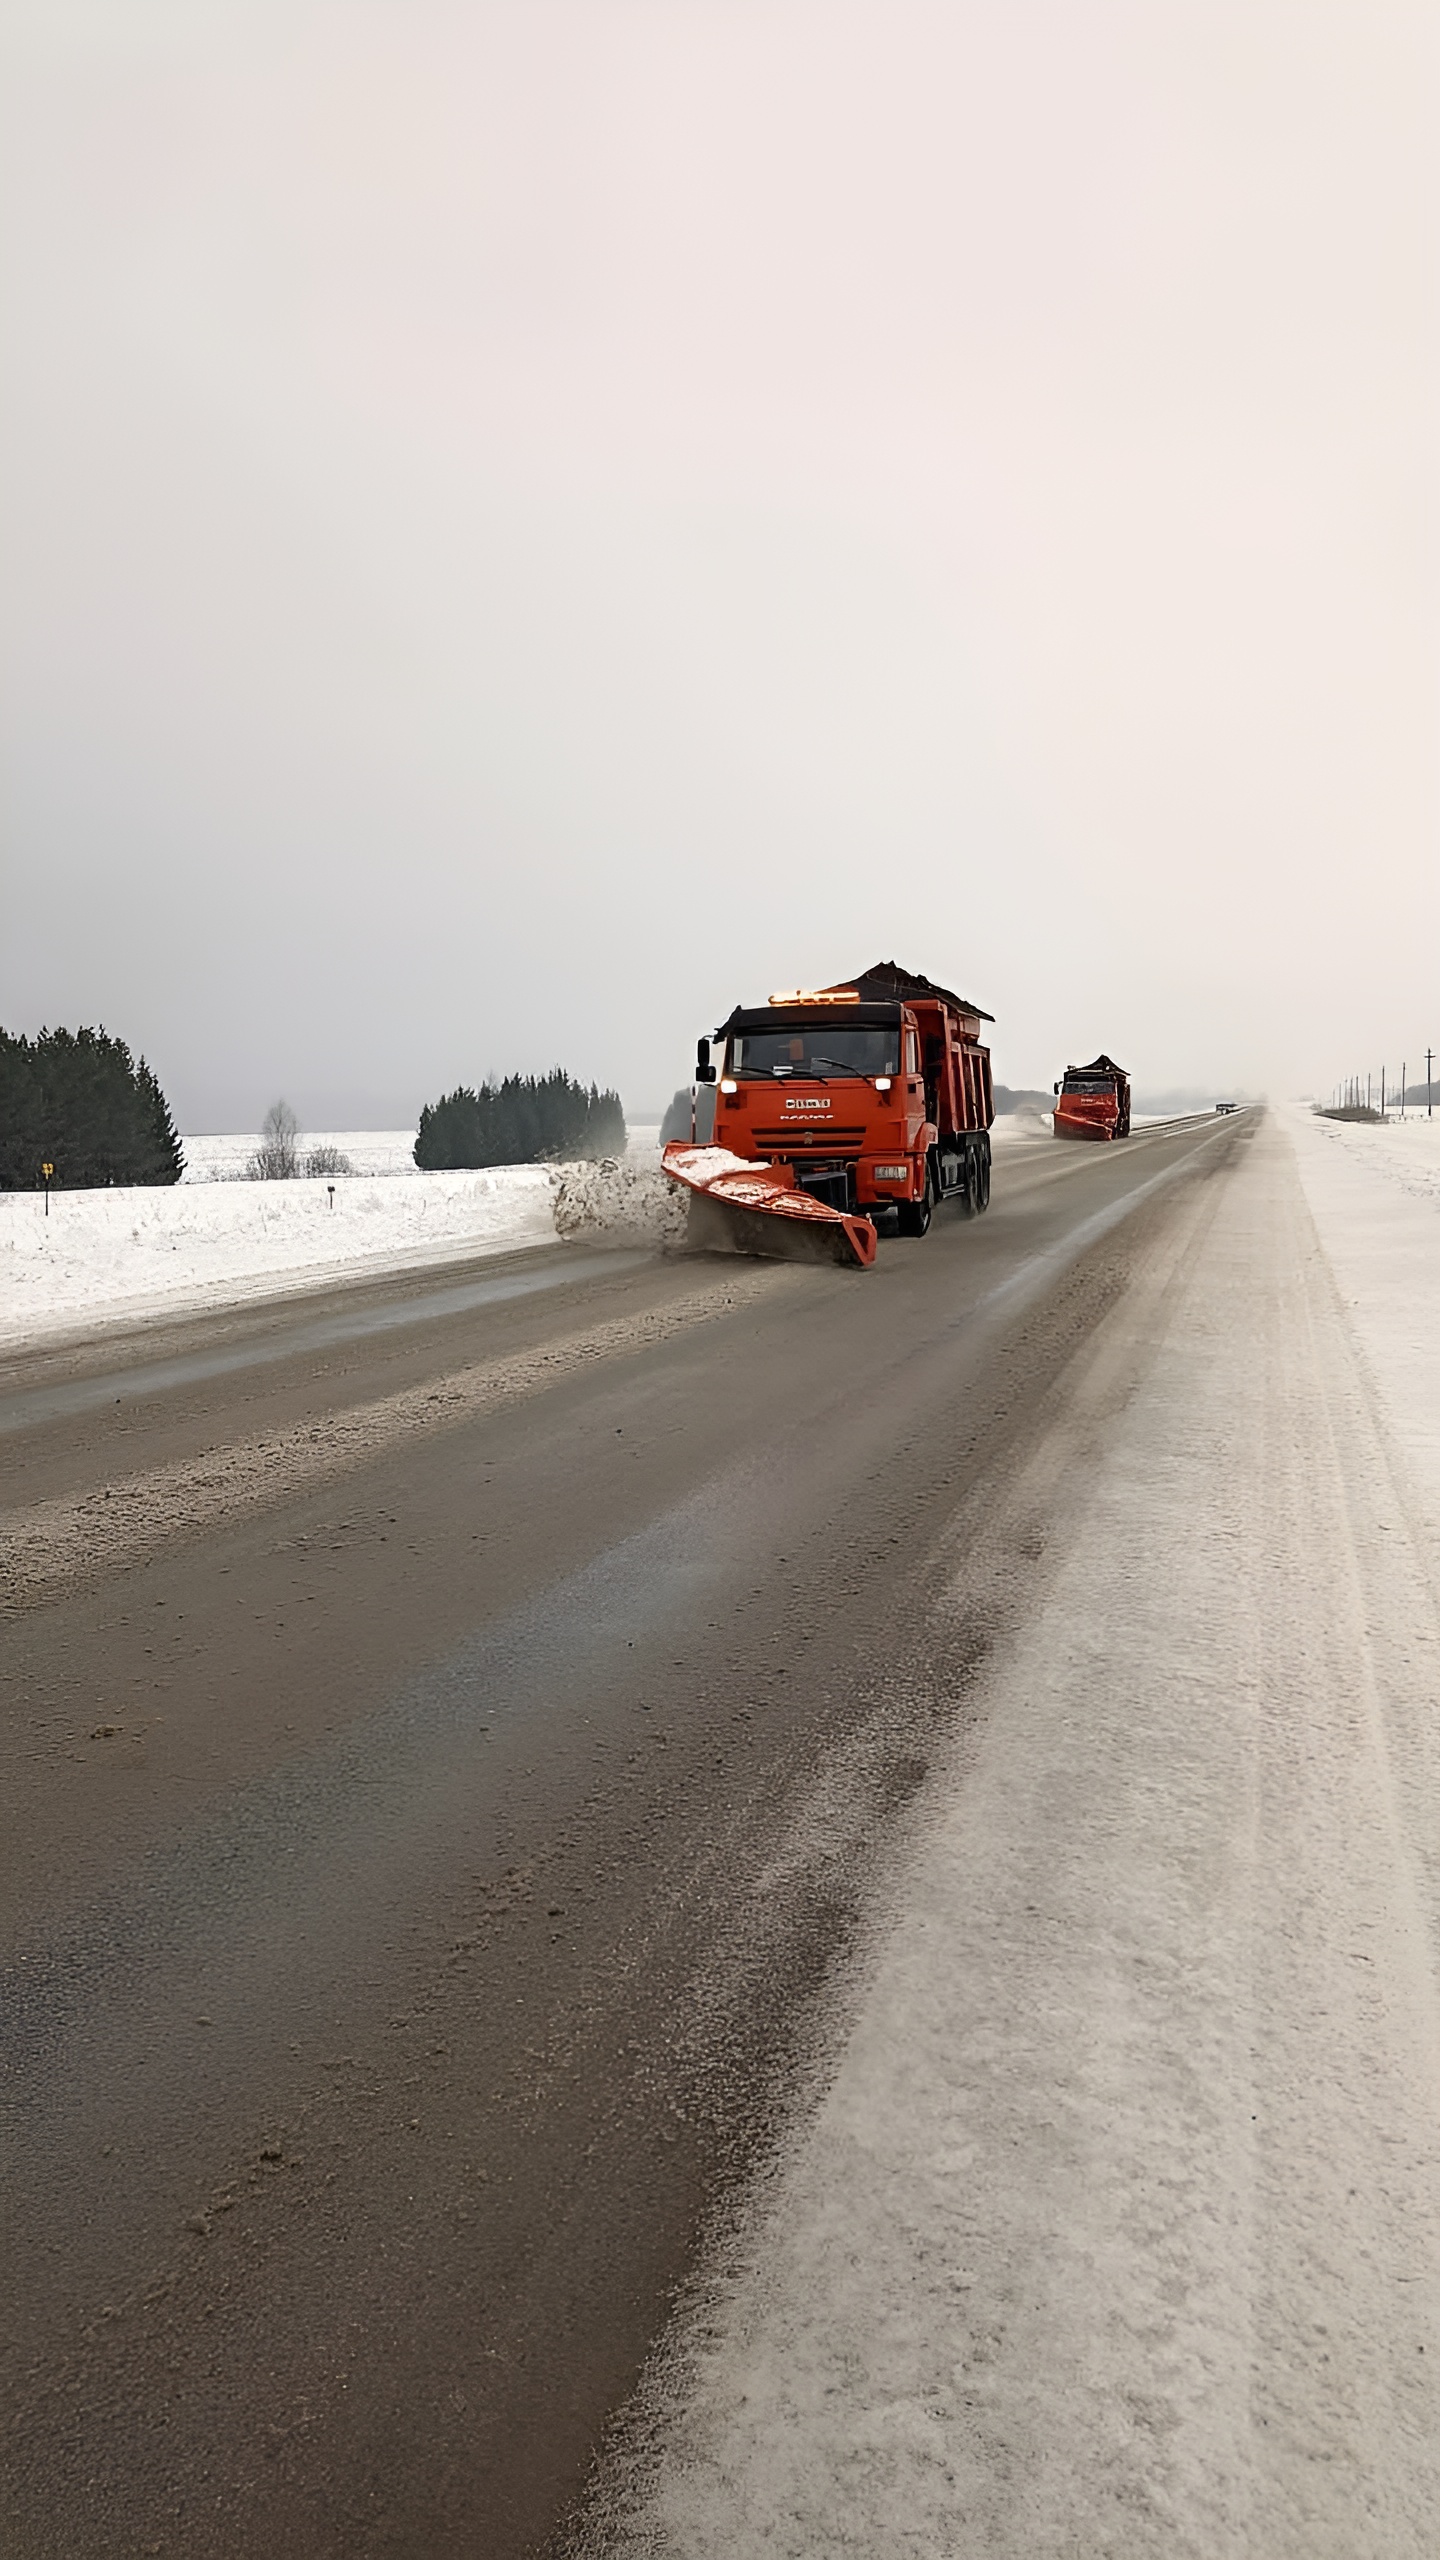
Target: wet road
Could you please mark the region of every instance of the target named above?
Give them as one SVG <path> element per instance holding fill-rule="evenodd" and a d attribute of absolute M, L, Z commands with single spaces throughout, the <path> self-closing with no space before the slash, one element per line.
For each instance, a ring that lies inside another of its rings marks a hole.
<path fill-rule="evenodd" d="M 625 2398 L 702 2236 L 824 2045 L 826 1994 L 862 1937 L 868 1884 L 920 1781 L 936 1722 L 963 1719 L 973 1669 L 1017 1621 L 1045 1534 L 1043 1449 L 1073 1362 L 1188 1185 L 1224 1174 L 1250 1116 L 1141 1134 L 1119 1149 L 1016 1145 L 999 1159 L 989 1216 L 943 1215 L 924 1241 L 885 1244 L 873 1275 L 574 1250 L 330 1295 L 7 1364 L 0 1377 L 9 1562 L 3 1776 L 11 1839 L 0 1897 L 4 1975 L 6 2554 L 511 2555 L 560 2543 L 608 2414 Z"/>

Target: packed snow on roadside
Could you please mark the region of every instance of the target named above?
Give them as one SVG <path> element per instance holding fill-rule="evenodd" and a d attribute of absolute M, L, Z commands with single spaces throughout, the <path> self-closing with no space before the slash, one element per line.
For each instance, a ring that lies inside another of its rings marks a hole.
<path fill-rule="evenodd" d="M 0 1194 L 0 1343 L 12 1347 L 67 1333 L 310 1287 L 349 1274 L 376 1275 L 574 1239 L 666 1241 L 666 1199 L 652 1130 L 641 1128 L 623 1159 L 606 1166 L 518 1166 L 423 1174 L 398 1153 L 414 1144 L 409 1132 L 307 1136 L 306 1145 L 334 1143 L 356 1163 L 390 1153 L 390 1167 L 338 1178 L 261 1182 L 232 1178 L 257 1143 L 253 1137 L 185 1141 L 192 1176 L 176 1187 L 56 1192 L 49 1207 L 38 1193 Z"/>
<path fill-rule="evenodd" d="M 1299 1110 L 1287 1117 L 1308 1204 L 1364 1361 L 1431 1537 L 1440 1548 L 1440 1114 L 1429 1117 L 1422 1110 L 1380 1124 L 1344 1123 Z"/>
<path fill-rule="evenodd" d="M 543 1167 L 517 1167 L 478 1172 L 355 1178 L 329 1186 L 324 1179 L 262 1183 L 234 1182 L 56 1193 L 49 1209 L 35 1193 L 8 1194 L 0 1202 L 0 1340 L 11 1345 L 92 1323 L 120 1322 L 309 1284 L 350 1271 L 376 1271 L 554 1242 L 554 1184 Z"/>

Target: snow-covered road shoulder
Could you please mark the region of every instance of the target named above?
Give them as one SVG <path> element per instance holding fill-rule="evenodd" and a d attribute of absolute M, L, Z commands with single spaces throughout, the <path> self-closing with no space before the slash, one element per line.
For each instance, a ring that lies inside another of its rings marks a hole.
<path fill-rule="evenodd" d="M 1403 1460 L 1409 1498 L 1423 1517 L 1432 1551 L 1440 1558 L 1440 1118 L 1417 1113 L 1383 1124 L 1341 1123 L 1298 1110 L 1287 1118 L 1305 1195 L 1365 1370 Z"/>

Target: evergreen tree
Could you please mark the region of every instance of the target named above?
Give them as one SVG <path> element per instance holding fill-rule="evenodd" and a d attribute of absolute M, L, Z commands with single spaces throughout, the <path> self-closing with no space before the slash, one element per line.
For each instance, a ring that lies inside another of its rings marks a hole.
<path fill-rule="evenodd" d="M 46 1158 L 47 1134 L 43 1095 L 30 1040 L 0 1032 L 0 1189 L 34 1188 L 41 1182 L 40 1165 Z"/>
<path fill-rule="evenodd" d="M 136 1073 L 137 1090 L 144 1109 L 150 1143 L 152 1170 L 141 1178 L 156 1185 L 178 1184 L 184 1171 L 183 1146 L 168 1101 L 153 1071 L 142 1055 Z"/>
<path fill-rule="evenodd" d="M 557 1068 L 544 1078 L 514 1076 L 474 1089 L 461 1086 L 422 1111 L 413 1155 L 417 1166 L 427 1170 L 459 1169 L 570 1158 L 592 1158 L 623 1152 L 627 1136 L 621 1099 L 616 1092 L 584 1087 Z"/>
<path fill-rule="evenodd" d="M 183 1151 L 167 1100 L 146 1060 L 135 1061 L 127 1045 L 100 1029 L 82 1027 L 78 1032 L 43 1030 L 34 1038 L 0 1032 L 0 1189 L 30 1189 L 40 1185 L 42 1163 L 52 1162 L 57 1189 L 176 1183 L 183 1172 Z"/>

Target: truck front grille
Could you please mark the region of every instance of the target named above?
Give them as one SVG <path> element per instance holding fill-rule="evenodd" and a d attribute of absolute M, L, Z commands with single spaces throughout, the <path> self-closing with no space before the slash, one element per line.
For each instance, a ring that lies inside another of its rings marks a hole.
<path fill-rule="evenodd" d="M 863 1151 L 866 1133 L 862 1127 L 838 1128 L 833 1126 L 789 1125 L 781 1127 L 756 1127 L 752 1134 L 757 1147 L 795 1157 L 853 1158 Z"/>

